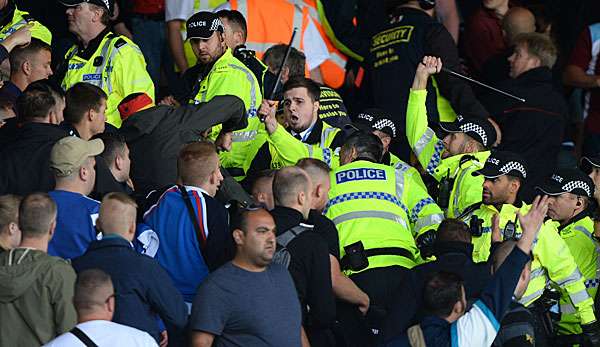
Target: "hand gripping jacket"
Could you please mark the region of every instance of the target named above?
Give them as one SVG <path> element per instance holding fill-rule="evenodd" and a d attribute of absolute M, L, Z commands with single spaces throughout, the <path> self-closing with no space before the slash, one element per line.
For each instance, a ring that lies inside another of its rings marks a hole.
<path fill-rule="evenodd" d="M 519 302 L 527 307 L 541 297 L 547 285 L 553 285 L 558 286 L 565 299 L 574 306 L 574 310 L 580 318 L 580 324 L 587 324 L 595 321 L 593 306 L 593 300 L 586 290 L 585 279 L 580 271 L 577 264 L 566 243 L 560 235 L 555 222 L 549 221 L 543 224 L 534 244 L 532 252 L 534 257 L 531 267 L 531 275 L 529 284 L 525 293 Z M 505 203 L 499 211 L 491 205 L 482 205 L 472 213 L 460 217 L 468 222 L 471 215 L 475 215 L 483 221 L 482 228 L 482 235 L 477 237 L 473 235 L 472 240 L 474 246 L 473 257 L 474 262 L 486 262 L 490 254 L 491 240 L 491 228 L 493 215 L 498 214 L 500 218 L 500 230 L 503 231 L 508 223 L 516 221 L 516 236 L 520 235 L 522 231 L 516 216 L 517 210 L 523 215 L 530 209 L 529 205 L 524 204 L 519 208 Z"/>
<path fill-rule="evenodd" d="M 66 72 L 62 82 L 62 87 L 65 91 L 78 82 L 85 82 L 98 86 L 107 94 L 106 111 L 107 122 L 117 127 L 121 126 L 122 121 L 117 106 L 124 98 L 133 93 L 144 93 L 154 99 L 154 85 L 147 71 L 144 57 L 137 45 L 127 38 L 108 32 L 104 37 L 93 55 L 87 60 L 77 55 L 79 46 L 75 45 L 69 49 L 65 56 L 66 63 L 68 64 Z"/>
<path fill-rule="evenodd" d="M 44 42 L 49 45 L 51 45 L 52 35 L 50 31 L 44 26 L 40 22 L 36 21 L 30 16 L 28 12 L 21 11 L 15 8 L 13 16 L 12 21 L 0 29 L 0 42 L 4 41 L 5 38 L 16 31 L 20 28 L 28 23 L 33 23 L 33 27 L 31 29 L 32 38 L 36 38 Z"/>
<path fill-rule="evenodd" d="M 437 137 L 432 129 L 428 127 L 425 101 L 427 94 L 427 90 L 411 90 L 408 103 L 406 122 L 406 133 L 409 144 L 423 168 L 439 182 L 446 178 L 453 180 L 446 215 L 449 219 L 458 217 L 465 209 L 481 201 L 482 197 L 483 176 L 471 176 L 472 172 L 481 168 L 491 153 L 487 151 L 470 154 L 475 158 L 463 160 L 465 154 L 457 155 L 448 158 L 442 159 L 444 148 L 442 140 Z"/>
<path fill-rule="evenodd" d="M 242 169 L 250 146 L 256 138 L 261 123 L 257 116 L 257 110 L 262 101 L 262 96 L 259 84 L 255 76 L 243 63 L 233 56 L 231 50 L 227 49 L 225 53 L 216 61 L 206 77 L 199 81 L 196 87 L 197 93 L 190 103 L 196 104 L 209 101 L 217 95 L 234 95 L 242 99 L 247 110 L 248 124 L 246 128 L 233 132 L 233 142 L 231 151 L 220 153 L 220 159 L 223 167 L 229 169 Z M 213 127 L 211 138 L 215 139 L 221 130 L 221 125 Z M 238 175 L 233 175 L 236 180 L 244 179 L 243 172 Z"/>
<path fill-rule="evenodd" d="M 335 169 L 331 175 L 331 189 L 325 215 L 335 223 L 339 233 L 340 255 L 343 259 L 346 253 L 344 247 L 361 241 L 366 253 L 382 249 L 401 249 L 411 255 L 404 256 L 393 254 L 379 254 L 368 257 L 368 266 L 358 272 L 374 268 L 397 265 L 410 268 L 422 262 L 414 239 L 428 231 L 436 228 L 443 219 L 442 212 L 429 195 L 417 171 L 405 163 L 399 163 L 395 168 L 362 160 L 358 160 Z M 348 276 L 356 271 L 345 270 Z"/>

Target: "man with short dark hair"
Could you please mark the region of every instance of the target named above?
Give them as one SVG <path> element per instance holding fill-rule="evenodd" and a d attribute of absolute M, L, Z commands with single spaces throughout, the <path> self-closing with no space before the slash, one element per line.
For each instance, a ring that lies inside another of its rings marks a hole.
<path fill-rule="evenodd" d="M 418 265 L 411 269 L 411 273 L 402 287 L 393 306 L 393 310 L 387 318 L 383 331 L 386 339 L 400 334 L 408 328 L 413 322 L 423 318 L 424 310 L 421 294 L 427 277 L 436 272 L 441 271 L 460 274 L 462 278 L 467 300 L 477 297 L 488 283 L 491 277 L 490 273 L 491 267 L 486 263 L 474 263 L 472 259 L 473 246 L 471 242 L 471 235 L 466 224 L 458 219 L 446 219 L 438 226 L 433 254 L 437 257 L 434 261 Z"/>
<path fill-rule="evenodd" d="M 36 38 L 32 38 L 30 43 L 23 47 L 18 47 L 12 50 L 10 54 L 10 61 L 11 71 L 9 81 L 6 81 L 0 90 L 0 96 L 6 97 L 15 104 L 17 98 L 27 86 L 31 83 L 39 80 L 46 79 L 52 75 L 51 62 L 51 49 L 50 45 Z"/>
<path fill-rule="evenodd" d="M 102 141 L 97 139 L 88 141 L 72 136 L 68 136 L 58 141 L 54 146 L 50 155 L 50 165 L 56 181 L 55 189 L 49 193 L 58 206 L 58 212 L 56 234 L 49 246 L 49 254 L 59 256 L 66 259 L 71 259 L 83 254 L 91 242 L 96 239 L 98 233 L 95 228 L 99 210 L 100 203 L 88 197 L 94 188 L 96 174 L 95 167 L 95 156 L 100 154 L 105 149 Z"/>
<path fill-rule="evenodd" d="M 180 151 L 177 162 L 178 184 L 169 186 L 151 208 L 144 213 L 144 222 L 159 235 L 160 245 L 155 257 L 167 272 L 187 303 L 191 303 L 198 287 L 209 273 L 231 259 L 233 246 L 232 244 L 227 211 L 223 205 L 214 198 L 223 179 L 221 174 L 219 160 L 214 144 L 206 141 L 187 144 Z"/>
<path fill-rule="evenodd" d="M 271 263 L 276 249 L 275 223 L 269 212 L 259 207 L 242 211 L 234 225 L 233 237 L 237 248 L 235 258 L 208 276 L 198 289 L 198 293 L 195 297 L 190 321 L 191 335 L 191 343 L 192 347 L 229 346 L 248 346 L 263 345 L 301 347 L 301 312 L 293 282 L 287 270 L 280 265 Z"/>
<path fill-rule="evenodd" d="M 136 231 L 136 212 L 137 206 L 133 200 L 123 193 L 108 193 L 102 201 L 97 225 L 104 235 L 102 240 L 93 241 L 83 255 L 73 260 L 73 267 L 80 274 L 88 269 L 97 268 L 107 272 L 111 276 L 116 292 L 120 294 L 115 299 L 115 309 L 112 321 L 139 329 L 148 333 L 156 340 L 166 341 L 167 331 L 161 332 L 157 322 L 158 317 L 165 323 L 168 330 L 169 342 L 174 343 L 179 340 L 184 331 L 187 318 L 187 309 L 180 294 L 163 268 L 153 259 L 136 252 L 132 246 Z"/>
<path fill-rule="evenodd" d="M 115 6 L 115 0 L 60 0 L 67 7 L 66 12 L 70 31 L 77 37 L 78 43 L 69 49 L 65 55 L 64 60 L 57 70 L 57 77 L 62 84 L 63 89 L 67 90 L 80 81 L 92 84 L 102 89 L 107 94 L 106 107 L 106 114 L 107 122 L 117 127 L 121 126 L 121 120 L 117 107 L 121 100 L 130 94 L 139 92 L 145 93 L 154 99 L 154 85 L 146 69 L 146 65 L 143 55 L 136 44 L 124 36 L 115 34 L 110 31 L 110 17 L 113 13 Z"/>
<path fill-rule="evenodd" d="M 55 232 L 57 212 L 56 205 L 48 195 L 43 193 L 35 193 L 25 197 L 19 208 L 19 226 L 22 232 L 22 240 L 20 246 L 10 251 L 0 254 L 0 315 L 3 319 L 0 323 L 0 344 L 4 346 L 15 346 L 19 345 L 36 346 L 44 344 L 56 336 L 70 330 L 76 324 L 76 316 L 72 300 L 76 276 L 68 261 L 47 255 L 48 244 Z"/>
<path fill-rule="evenodd" d="M 267 210 L 272 210 L 274 207 L 274 202 L 272 186 L 273 179 L 276 171 L 274 170 L 265 170 L 260 172 L 249 178 L 252 182 L 250 190 L 250 193 L 257 203 L 263 204 Z"/>
<path fill-rule="evenodd" d="M 133 346 L 156 347 L 157 343 L 145 332 L 134 328 L 111 321 L 115 312 L 116 300 L 117 295 L 123 294 L 115 292 L 111 278 L 107 273 L 99 269 L 89 269 L 79 273 L 75 287 L 73 302 L 77 311 L 78 324 L 69 332 L 61 335 L 44 346 L 50 347 L 57 346 L 78 346 L 82 344 L 88 346 L 107 346 L 124 344 Z"/>
<path fill-rule="evenodd" d="M 106 115 L 105 116 L 106 108 L 107 95 L 102 89 L 89 83 L 79 82 L 68 89 L 65 95 L 65 100 L 66 106 L 64 112 L 64 121 L 63 125 L 70 135 L 79 137 L 85 140 L 91 139 L 94 135 L 103 133 L 105 129 Z"/>
<path fill-rule="evenodd" d="M 96 179 L 94 189 L 92 195 L 96 198 L 102 199 L 105 194 L 112 192 L 120 192 L 132 195 L 133 191 L 132 183 L 130 177 L 131 160 L 129 155 L 130 151 L 124 137 L 116 133 L 100 133 L 93 138 L 101 139 L 104 145 L 104 150 L 100 155 L 96 157 Z"/>
<path fill-rule="evenodd" d="M 54 180 L 49 169 L 49 162 L 50 152 L 55 142 L 68 135 L 58 124 L 63 120 L 64 100 L 60 90 L 55 88 L 47 81 L 38 81 L 29 85 L 17 101 L 17 109 L 20 117 L 11 125 L 7 124 L 0 130 L 0 162 L 0 194 L 11 193 L 21 195 L 36 191 L 48 191 L 54 188 Z M 21 125 L 17 127 L 17 120 Z"/>
<path fill-rule="evenodd" d="M 324 239 L 319 234 L 324 231 L 315 231 L 313 225 L 306 224 L 312 206 L 312 181 L 305 171 L 297 167 L 285 167 L 276 173 L 273 182 L 273 194 L 275 202 L 275 208 L 271 211 L 277 227 L 277 243 L 289 250 L 290 260 L 288 268 L 295 284 L 303 314 L 303 327 L 312 346 L 330 346 L 333 342 L 333 337 L 331 329 L 335 320 L 335 304 L 328 247 Z"/>

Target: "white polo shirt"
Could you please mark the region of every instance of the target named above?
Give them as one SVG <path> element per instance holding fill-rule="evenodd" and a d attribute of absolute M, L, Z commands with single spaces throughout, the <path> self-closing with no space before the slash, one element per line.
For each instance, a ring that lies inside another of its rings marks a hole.
<path fill-rule="evenodd" d="M 127 326 L 104 320 L 94 320 L 75 325 L 88 336 L 94 343 L 100 347 L 117 347 L 121 346 L 142 347 L 158 347 L 156 341 L 146 332 Z M 84 343 L 71 333 L 67 332 L 59 336 L 44 346 L 53 347 L 85 347 Z"/>

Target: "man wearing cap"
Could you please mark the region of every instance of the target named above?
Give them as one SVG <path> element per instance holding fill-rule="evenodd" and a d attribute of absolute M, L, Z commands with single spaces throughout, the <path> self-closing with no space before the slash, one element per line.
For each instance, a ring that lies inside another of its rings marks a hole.
<path fill-rule="evenodd" d="M 594 227 L 594 222 L 590 216 L 592 211 L 589 209 L 591 200 L 594 194 L 594 185 L 592 180 L 579 169 L 564 169 L 555 173 L 542 185 L 536 189 L 549 196 L 549 203 L 548 216 L 558 223 L 558 232 L 567 245 L 581 273 L 585 279 L 585 286 L 590 297 L 595 298 L 598 286 L 600 282 L 598 260 L 600 249 L 597 240 L 593 237 Z M 558 325 L 558 335 L 581 334 L 580 320 L 568 295 L 563 292 L 560 301 L 560 321 Z"/>
<path fill-rule="evenodd" d="M 231 49 L 227 48 L 223 35 L 224 27 L 218 16 L 211 12 L 198 12 L 187 20 L 187 36 L 198 59 L 198 64 L 186 71 L 183 78 L 191 89 L 188 103 L 197 104 L 210 101 L 214 97 L 220 95 L 234 95 L 242 99 L 246 108 L 248 120 L 248 127 L 233 133 L 233 144 L 230 152 L 222 152 L 219 157 L 223 167 L 229 170 L 232 176 L 239 180 L 244 179 L 244 172 L 242 166 L 250 144 L 255 139 L 260 122 L 256 116 L 258 107 L 262 100 L 261 89 L 255 76 L 243 63 L 233 56 Z M 217 125 L 212 130 L 211 138 L 216 139 L 222 127 Z"/>
<path fill-rule="evenodd" d="M 518 215 L 526 213 L 531 206 L 517 200 L 517 194 L 528 174 L 525 162 L 522 157 L 512 152 L 494 151 L 486 161 L 483 168 L 471 174 L 484 176 L 482 203 L 477 209 L 469 209 L 458 217 L 469 225 L 474 247 L 473 258 L 476 262 L 488 261 L 492 241 L 496 242 L 509 239 L 518 239 L 522 231 L 518 221 Z M 547 222 L 542 226 L 534 248 L 530 282 L 525 293 L 519 302 L 527 307 L 538 316 L 544 313 L 545 309 L 538 299 L 543 295 L 546 286 L 550 281 L 559 287 L 562 292 L 571 300 L 580 319 L 584 333 L 594 339 L 600 337 L 593 308 L 594 304 L 585 287 L 585 281 L 566 243 L 560 235 L 554 222 Z M 544 345 L 544 333 L 539 323 L 536 331 L 540 345 Z"/>
<path fill-rule="evenodd" d="M 97 238 L 95 226 L 99 211 L 100 203 L 87 197 L 93 191 L 95 180 L 95 156 L 103 152 L 104 148 L 102 140 L 98 139 L 86 141 L 74 136 L 69 136 L 58 141 L 52 149 L 50 156 L 50 166 L 54 174 L 56 182 L 55 190 L 49 192 L 50 197 L 56 202 L 58 211 L 55 234 L 48 247 L 48 254 L 68 259 L 72 259 L 83 254 L 91 242 Z"/>
<path fill-rule="evenodd" d="M 78 82 L 90 83 L 99 87 L 108 95 L 106 111 L 107 122 L 117 127 L 121 125 L 121 120 L 117 107 L 121 100 L 130 94 L 138 92 L 145 93 L 154 99 L 154 85 L 146 69 L 146 63 L 142 54 L 137 45 L 127 38 L 111 32 L 109 27 L 111 15 L 114 9 L 114 0 L 60 0 L 67 7 L 66 11 L 69 29 L 78 38 L 78 43 L 69 49 L 64 60 L 57 70 L 57 79 L 62 82 L 62 86 L 65 91 Z"/>
<path fill-rule="evenodd" d="M 384 110 L 375 108 L 367 109 L 358 114 L 354 122 L 347 126 L 367 132 L 371 132 L 379 138 L 383 145 L 383 156 L 380 163 L 387 165 L 394 166 L 401 161 L 399 158 L 389 151 L 390 143 L 397 137 L 396 127 L 391 118 Z"/>
<path fill-rule="evenodd" d="M 440 182 L 437 200 L 439 206 L 446 210 L 446 217 L 455 218 L 471 206 L 480 202 L 481 198 L 483 178 L 479 177 L 473 177 L 470 173 L 482 167 L 484 162 L 490 154 L 489 150 L 496 140 L 497 136 L 495 129 L 490 122 L 484 119 L 473 118 L 452 123 L 441 124 L 442 128 L 448 133 L 443 139 L 439 139 L 427 123 L 427 110 L 426 106 L 427 92 L 427 85 L 429 76 L 440 71 L 442 66 L 441 58 L 426 56 L 418 66 L 410 93 L 408 103 L 406 121 L 406 134 L 409 144 L 423 168 L 435 179 Z"/>

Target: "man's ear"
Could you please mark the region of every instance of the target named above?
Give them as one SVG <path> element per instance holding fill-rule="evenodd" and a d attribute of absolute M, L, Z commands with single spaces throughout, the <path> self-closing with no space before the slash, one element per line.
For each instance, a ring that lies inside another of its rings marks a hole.
<path fill-rule="evenodd" d="M 306 197 L 305 192 L 301 191 L 299 191 L 297 197 L 297 202 L 300 206 L 304 206 L 306 201 Z"/>
<path fill-rule="evenodd" d="M 30 75 L 31 71 L 31 63 L 27 60 L 26 60 L 22 63 L 21 68 L 22 72 L 26 75 Z"/>
<path fill-rule="evenodd" d="M 121 155 L 117 154 L 115 157 L 115 168 L 120 171 L 122 169 L 123 163 L 123 157 L 122 159 Z"/>
<path fill-rule="evenodd" d="M 244 241 L 244 233 L 242 230 L 238 229 L 234 229 L 233 233 L 233 237 L 236 244 L 237 245 L 242 245 Z"/>

